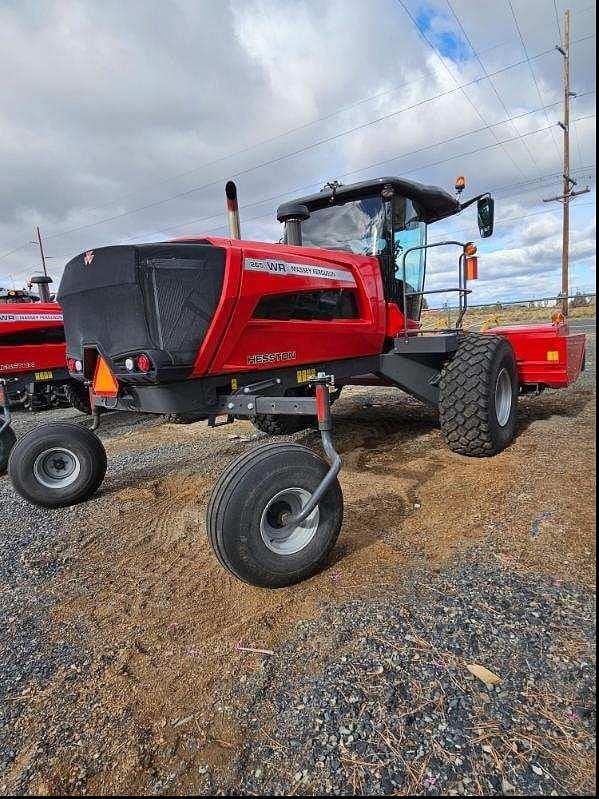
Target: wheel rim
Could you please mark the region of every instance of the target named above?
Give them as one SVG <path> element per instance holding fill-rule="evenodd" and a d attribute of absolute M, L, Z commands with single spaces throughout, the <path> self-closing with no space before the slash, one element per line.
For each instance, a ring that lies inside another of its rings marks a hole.
<path fill-rule="evenodd" d="M 301 488 L 293 487 L 279 491 L 269 502 L 261 515 L 260 530 L 262 539 L 267 548 L 276 554 L 286 556 L 293 555 L 305 548 L 311 542 L 315 535 L 319 524 L 319 511 L 318 507 L 301 523 L 288 529 L 284 529 L 289 519 L 301 511 L 311 496 L 310 492 Z"/>
<path fill-rule="evenodd" d="M 497 420 L 500 426 L 504 426 L 508 423 L 511 413 L 513 398 L 511 377 L 507 369 L 502 368 L 498 375 L 495 390 L 495 409 Z"/>
<path fill-rule="evenodd" d="M 39 454 L 34 463 L 33 470 L 36 480 L 45 487 L 51 489 L 63 489 L 73 484 L 77 479 L 81 470 L 80 461 L 76 454 L 65 448 L 57 447 L 45 451 Z"/>

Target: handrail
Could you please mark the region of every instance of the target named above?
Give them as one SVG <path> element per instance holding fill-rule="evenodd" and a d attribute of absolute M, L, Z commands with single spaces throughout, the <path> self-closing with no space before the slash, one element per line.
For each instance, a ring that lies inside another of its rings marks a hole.
<path fill-rule="evenodd" d="M 402 258 L 403 305 L 404 325 L 404 337 L 406 342 L 409 342 L 409 337 L 407 305 L 407 297 L 422 296 L 429 294 L 455 292 L 459 293 L 459 306 L 460 312 L 456 324 L 456 329 L 460 328 L 467 309 L 467 297 L 471 292 L 466 286 L 466 276 L 464 267 L 465 263 L 465 255 L 464 250 L 466 243 L 455 240 L 447 240 L 445 241 L 428 243 L 411 247 L 404 252 Z M 430 249 L 443 246 L 458 246 L 462 248 L 462 252 L 459 259 L 459 287 L 457 288 L 414 292 L 408 292 L 405 290 L 406 282 L 406 262 L 407 256 L 413 252 Z"/>

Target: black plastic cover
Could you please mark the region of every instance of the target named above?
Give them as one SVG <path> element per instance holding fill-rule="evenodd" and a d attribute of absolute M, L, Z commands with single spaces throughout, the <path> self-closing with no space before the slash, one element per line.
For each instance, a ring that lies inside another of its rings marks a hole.
<path fill-rule="evenodd" d="M 457 213 L 462 209 L 460 202 L 443 189 L 396 177 L 382 177 L 357 183 L 326 188 L 322 191 L 315 194 L 295 199 L 290 202 L 282 204 L 277 211 L 277 218 L 281 219 L 288 214 L 288 206 L 296 206 L 302 203 L 311 212 L 330 205 L 341 205 L 351 200 L 378 195 L 388 186 L 396 193 L 411 200 L 418 207 L 422 221 L 429 223 L 439 220 Z"/>
<path fill-rule="evenodd" d="M 74 357 L 82 357 L 85 347 L 94 346 L 111 360 L 136 352 L 161 351 L 166 356 L 163 360 L 181 374 L 192 366 L 220 299 L 225 269 L 226 251 L 207 243 L 168 243 L 103 247 L 80 255 L 67 263 L 57 297 L 63 309 L 68 354 Z"/>

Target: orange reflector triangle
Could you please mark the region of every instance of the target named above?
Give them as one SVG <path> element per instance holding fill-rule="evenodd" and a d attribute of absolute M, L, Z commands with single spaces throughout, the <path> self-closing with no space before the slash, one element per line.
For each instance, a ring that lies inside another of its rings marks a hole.
<path fill-rule="evenodd" d="M 96 364 L 93 382 L 93 391 L 97 396 L 114 397 L 118 396 L 118 382 L 114 376 L 105 360 L 99 355 Z"/>

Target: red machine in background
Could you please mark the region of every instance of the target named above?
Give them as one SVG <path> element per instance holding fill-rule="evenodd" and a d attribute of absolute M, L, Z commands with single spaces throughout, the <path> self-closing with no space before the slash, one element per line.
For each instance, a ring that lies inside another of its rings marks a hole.
<path fill-rule="evenodd" d="M 89 411 L 88 391 L 81 384 L 71 378 L 67 369 L 65 340 L 62 310 L 58 303 L 52 300 L 49 290 L 51 279 L 44 275 L 31 278 L 30 285 L 38 285 L 39 295 L 26 290 L 0 289 L 0 380 L 2 384 L 2 393 L 0 397 L 0 474 L 4 472 L 10 450 L 14 444 L 14 434 L 10 428 L 10 406 L 27 410 L 43 409 L 65 405 L 73 405 L 83 411 Z"/>
<path fill-rule="evenodd" d="M 51 297 L 49 291 L 50 278 L 40 276 L 31 278 L 31 284 L 39 287 L 39 296 L 23 290 L 3 291 L 0 295 L 0 377 L 5 381 L 7 394 L 11 404 L 30 409 L 37 407 L 51 407 L 66 400 L 63 390 L 65 386 L 72 383 L 66 365 L 66 349 L 62 309 Z"/>

